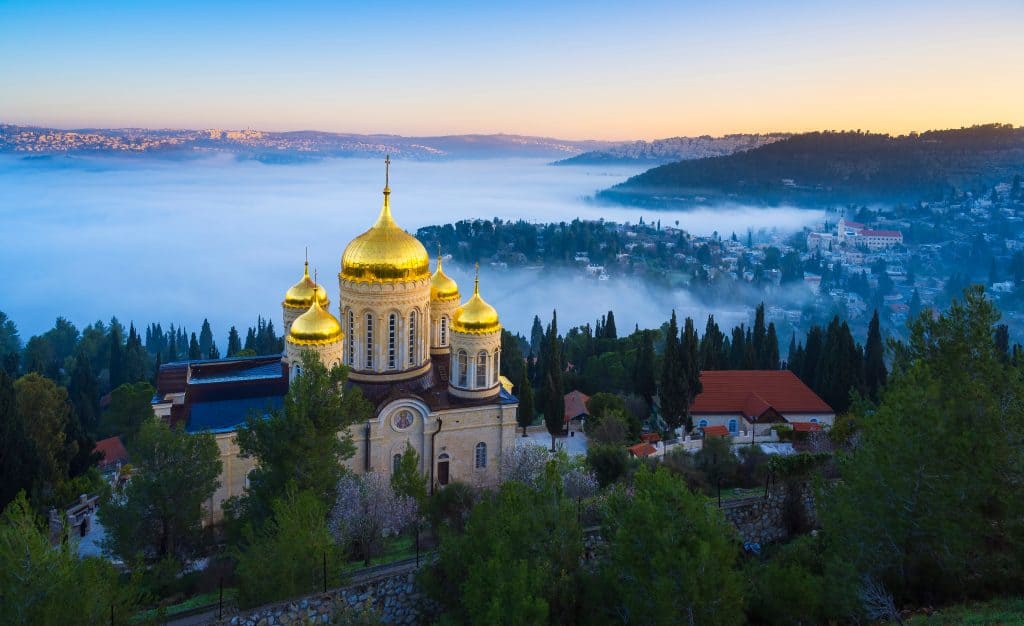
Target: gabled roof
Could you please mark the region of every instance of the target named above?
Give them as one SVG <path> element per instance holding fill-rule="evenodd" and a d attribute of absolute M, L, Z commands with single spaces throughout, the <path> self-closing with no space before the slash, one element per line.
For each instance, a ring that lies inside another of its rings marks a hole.
<path fill-rule="evenodd" d="M 96 442 L 94 452 L 101 454 L 98 465 L 101 469 L 112 466 L 119 462 L 125 463 L 128 457 L 127 452 L 119 436 L 114 436 Z"/>
<path fill-rule="evenodd" d="M 747 418 L 758 418 L 769 408 L 783 415 L 798 413 L 831 414 L 835 411 L 789 370 L 709 370 L 701 373 L 702 392 L 696 397 L 690 408 L 693 414 L 740 414 Z"/>
<path fill-rule="evenodd" d="M 575 389 L 564 396 L 564 418 L 566 422 L 579 416 L 588 414 L 587 403 L 590 397 Z"/>
<path fill-rule="evenodd" d="M 630 454 L 635 457 L 646 457 L 655 454 L 657 450 L 656 447 L 648 443 L 640 443 L 627 448 Z"/>
<path fill-rule="evenodd" d="M 706 437 L 713 436 L 725 437 L 729 435 L 729 431 L 727 427 L 723 425 L 711 425 L 703 427 L 703 432 Z"/>

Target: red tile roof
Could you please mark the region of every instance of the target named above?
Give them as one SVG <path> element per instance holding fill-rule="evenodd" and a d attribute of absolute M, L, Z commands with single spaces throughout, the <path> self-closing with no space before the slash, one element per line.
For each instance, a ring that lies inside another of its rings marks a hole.
<path fill-rule="evenodd" d="M 902 235 L 901 231 L 889 230 L 876 230 L 866 229 L 861 232 L 861 236 L 870 237 L 872 236 L 877 237 L 882 237 L 901 238 Z"/>
<path fill-rule="evenodd" d="M 794 374 L 787 370 L 709 370 L 701 373 L 702 391 L 695 399 L 690 409 L 693 414 L 740 414 L 748 418 L 757 418 L 769 407 L 782 414 L 805 413 L 835 413 L 832 409 Z"/>
<path fill-rule="evenodd" d="M 631 455 L 635 457 L 645 457 L 653 455 L 657 451 L 656 447 L 648 443 L 641 443 L 632 446 L 628 449 Z"/>
<path fill-rule="evenodd" d="M 640 437 L 642 442 L 648 443 L 652 443 L 657 442 L 661 440 L 659 433 L 653 432 L 648 433 L 642 433 Z"/>
<path fill-rule="evenodd" d="M 588 414 L 587 403 L 590 397 L 575 389 L 564 396 L 564 409 L 565 413 L 564 418 L 566 422 L 579 416 Z"/>
<path fill-rule="evenodd" d="M 100 453 L 101 457 L 97 465 L 102 469 L 113 465 L 119 462 L 125 463 L 128 457 L 127 452 L 119 436 L 116 436 L 98 441 L 95 446 L 94 451 Z"/>
<path fill-rule="evenodd" d="M 729 435 L 729 431 L 727 427 L 723 425 L 712 425 L 703 427 L 703 432 L 706 437 L 711 436 L 717 436 L 724 437 Z"/>

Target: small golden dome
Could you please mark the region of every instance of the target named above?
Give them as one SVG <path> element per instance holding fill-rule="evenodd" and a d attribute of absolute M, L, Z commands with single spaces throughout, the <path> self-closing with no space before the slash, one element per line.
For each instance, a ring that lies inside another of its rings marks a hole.
<path fill-rule="evenodd" d="M 299 282 L 289 288 L 285 295 L 283 306 L 291 308 L 307 310 L 312 305 L 314 292 L 321 307 L 329 307 L 329 300 L 325 289 L 313 281 L 309 274 L 307 260 L 304 266 L 304 272 L 302 277 Z"/>
<path fill-rule="evenodd" d="M 429 254 L 417 239 L 400 228 L 392 217 L 389 204 L 390 189 L 386 181 L 383 206 L 376 223 L 368 230 L 350 242 L 343 253 L 340 278 L 360 282 L 401 282 L 429 278 Z"/>
<path fill-rule="evenodd" d="M 447 301 L 458 300 L 460 296 L 457 283 L 451 278 L 443 272 L 441 256 L 438 253 L 437 268 L 431 278 L 431 301 Z"/>
<path fill-rule="evenodd" d="M 454 311 L 452 321 L 452 329 L 457 332 L 473 334 L 482 334 L 500 331 L 501 327 L 497 311 L 479 296 L 479 276 L 475 279 L 473 296 L 464 304 Z"/>
<path fill-rule="evenodd" d="M 288 342 L 298 345 L 322 345 L 340 341 L 345 337 L 340 323 L 332 314 L 322 308 L 318 301 L 314 301 L 308 310 L 297 318 L 292 324 L 287 338 Z"/>

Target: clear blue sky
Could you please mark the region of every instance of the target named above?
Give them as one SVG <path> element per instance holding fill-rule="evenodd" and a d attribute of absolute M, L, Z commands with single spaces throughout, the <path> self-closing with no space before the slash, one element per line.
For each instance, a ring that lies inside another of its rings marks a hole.
<path fill-rule="evenodd" d="M 996 121 L 1024 124 L 1024 2 L 980 0 L 971 3 L 887 2 L 687 2 L 517 2 L 508 4 L 433 2 L 259 2 L 93 3 L 0 0 L 0 121 L 61 126 L 116 126 L 304 129 L 415 134 L 508 132 L 569 137 L 627 138 L 750 131 L 843 128 L 901 131 Z"/>

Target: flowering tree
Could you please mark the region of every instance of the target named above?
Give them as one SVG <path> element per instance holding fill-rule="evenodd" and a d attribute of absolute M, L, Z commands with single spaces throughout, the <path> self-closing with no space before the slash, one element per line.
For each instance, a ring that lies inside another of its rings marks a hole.
<path fill-rule="evenodd" d="M 530 444 L 511 447 L 502 454 L 501 469 L 502 479 L 506 481 L 512 480 L 520 482 L 532 487 L 538 487 L 545 475 L 545 467 L 549 459 L 549 453 L 544 447 Z"/>
<path fill-rule="evenodd" d="M 368 566 L 371 557 L 379 548 L 384 539 L 398 534 L 414 520 L 418 506 L 414 498 L 397 494 L 392 488 L 388 479 L 381 474 L 371 472 L 362 476 L 344 475 L 338 484 L 336 501 L 329 518 L 329 528 L 339 543 L 351 542 L 356 543 Z"/>
<path fill-rule="evenodd" d="M 599 490 L 599 484 L 593 472 L 580 468 L 572 468 L 563 474 L 562 478 L 563 494 L 570 499 L 584 498 L 588 498 L 596 494 Z"/>

